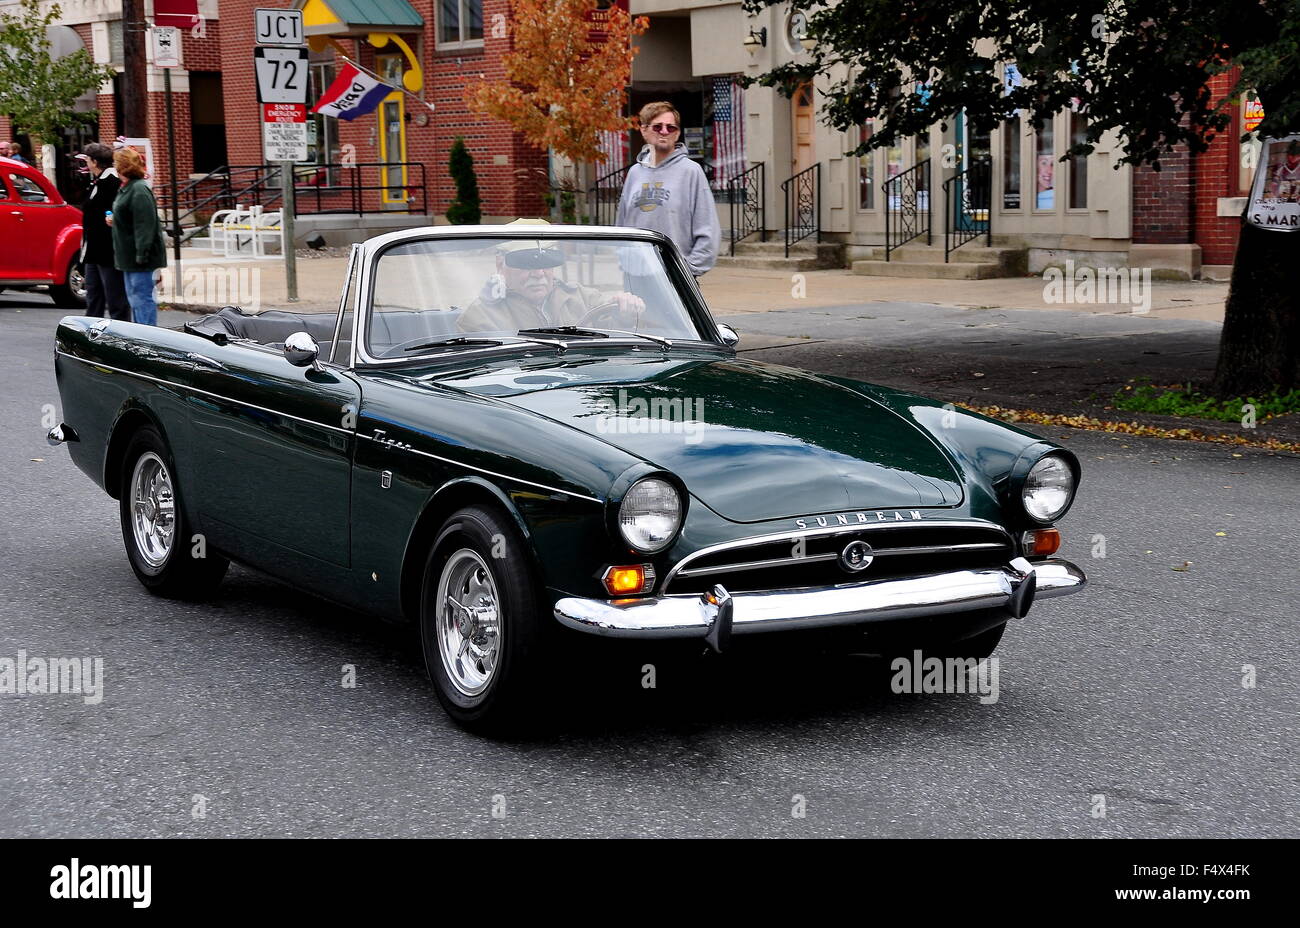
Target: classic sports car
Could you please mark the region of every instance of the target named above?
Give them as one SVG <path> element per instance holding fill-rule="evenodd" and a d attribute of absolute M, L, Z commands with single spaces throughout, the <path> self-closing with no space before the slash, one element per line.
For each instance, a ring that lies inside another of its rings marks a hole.
<path fill-rule="evenodd" d="M 712 318 L 686 265 L 666 237 L 632 229 L 511 224 L 413 229 L 379 236 L 353 248 L 338 316 L 226 310 L 173 330 L 70 315 L 57 329 L 56 368 L 66 421 L 48 436 L 119 503 L 128 561 L 143 585 L 162 596 L 197 596 L 213 589 L 231 558 L 350 607 L 419 624 L 427 669 L 443 706 L 460 724 L 489 730 L 525 718 L 575 636 L 700 640 L 720 652 L 739 636 L 843 625 L 882 651 L 925 649 L 976 659 L 992 653 L 1009 618 L 1025 616 L 1034 600 L 1080 591 L 1086 580 L 1078 567 L 1052 556 L 1080 475 L 1071 451 L 990 419 L 909 393 L 737 357 L 737 333 Z"/>

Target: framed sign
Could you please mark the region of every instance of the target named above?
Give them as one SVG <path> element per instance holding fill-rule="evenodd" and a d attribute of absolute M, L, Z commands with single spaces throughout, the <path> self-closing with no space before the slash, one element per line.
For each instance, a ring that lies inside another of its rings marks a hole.
<path fill-rule="evenodd" d="M 1300 231 L 1300 133 L 1277 139 L 1264 139 L 1246 214 L 1247 221 L 1261 229 L 1291 232 Z"/>

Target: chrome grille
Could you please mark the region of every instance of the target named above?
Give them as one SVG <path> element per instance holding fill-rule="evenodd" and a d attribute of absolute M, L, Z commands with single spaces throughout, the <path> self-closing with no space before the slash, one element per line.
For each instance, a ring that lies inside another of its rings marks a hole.
<path fill-rule="evenodd" d="M 662 592 L 678 594 L 701 592 L 720 582 L 731 592 L 822 586 L 1004 564 L 1015 555 L 1011 538 L 1002 528 L 986 523 L 912 524 L 792 532 L 785 535 L 766 535 L 705 548 L 683 559 L 667 575 Z M 872 546 L 873 562 L 861 571 L 850 571 L 840 565 L 840 552 L 855 539 Z"/>

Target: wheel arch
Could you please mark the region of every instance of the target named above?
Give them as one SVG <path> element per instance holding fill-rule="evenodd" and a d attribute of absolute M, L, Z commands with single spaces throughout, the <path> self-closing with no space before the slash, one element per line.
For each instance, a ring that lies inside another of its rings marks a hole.
<path fill-rule="evenodd" d="M 422 510 L 409 536 L 402 562 L 399 595 L 403 619 L 411 621 L 418 619 L 420 593 L 426 556 L 444 522 L 456 511 L 477 504 L 486 505 L 504 512 L 523 538 L 528 561 L 536 577 L 544 576 L 533 544 L 530 526 L 510 497 L 498 486 L 479 476 L 467 476 L 447 481 L 432 494 Z"/>
<path fill-rule="evenodd" d="M 166 432 L 157 416 L 145 406 L 135 403 L 128 403 L 119 413 L 111 428 L 105 455 L 103 475 L 105 489 L 112 498 L 118 499 L 124 460 L 132 436 L 141 426 L 150 425 L 157 430 L 170 453 L 170 443 Z"/>

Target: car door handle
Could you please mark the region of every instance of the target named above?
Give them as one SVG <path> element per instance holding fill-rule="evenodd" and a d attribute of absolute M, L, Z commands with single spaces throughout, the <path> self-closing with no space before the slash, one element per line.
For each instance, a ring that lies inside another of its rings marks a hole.
<path fill-rule="evenodd" d="M 193 352 L 188 352 L 186 357 L 197 364 L 204 365 L 219 370 L 226 370 L 226 366 L 220 362 L 204 355 Z"/>
<path fill-rule="evenodd" d="M 23 212 L 16 210 L 11 210 L 9 215 L 18 216 L 22 221 L 23 216 Z"/>

